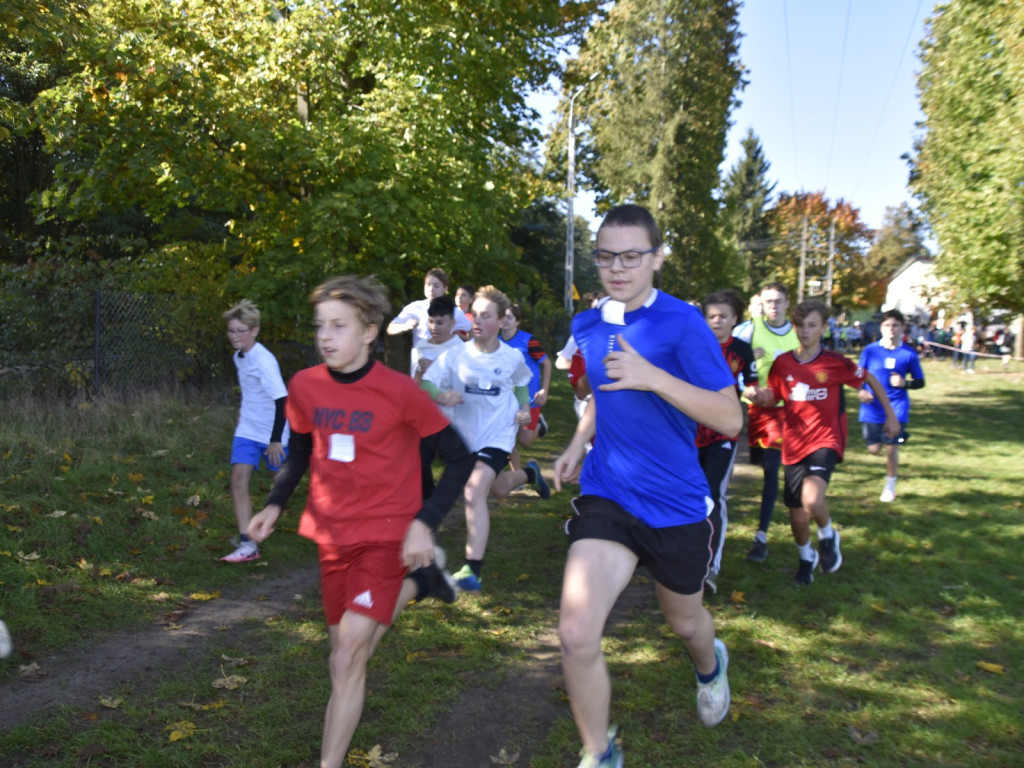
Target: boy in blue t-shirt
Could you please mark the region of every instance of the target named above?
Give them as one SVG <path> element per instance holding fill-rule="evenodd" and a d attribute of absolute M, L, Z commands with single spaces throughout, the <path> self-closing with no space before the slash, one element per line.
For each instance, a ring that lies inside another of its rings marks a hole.
<path fill-rule="evenodd" d="M 640 563 L 654 576 L 660 605 L 671 628 L 682 637 L 697 669 L 697 715 L 704 726 L 716 726 L 727 714 L 730 702 L 727 647 L 715 637 L 713 618 L 703 605 L 703 586 L 711 565 L 711 502 L 707 481 L 697 459 L 695 440 L 698 422 L 726 435 L 740 432 L 743 419 L 733 377 L 699 309 L 654 289 L 654 276 L 665 260 L 660 234 L 651 214 L 639 205 L 625 205 L 611 209 L 598 230 L 593 258 L 609 297 L 597 307 L 575 316 L 571 332 L 583 355 L 594 396 L 570 444 L 554 465 L 556 489 L 579 476 L 582 495 L 572 501 L 576 514 L 566 527 L 571 541 L 564 574 L 559 627 L 564 673 L 571 707 L 584 744 L 583 767 L 606 768 L 621 765 L 621 751 L 609 726 L 611 685 L 601 650 L 602 629 L 617 599 Z M 584 448 L 596 432 L 601 434 L 589 455 Z"/>
<path fill-rule="evenodd" d="M 880 496 L 882 503 L 895 501 L 899 445 L 905 442 L 908 436 L 906 428 L 909 418 L 910 402 L 908 390 L 924 388 L 925 380 L 917 352 L 902 340 L 906 321 L 898 309 L 884 312 L 880 326 L 881 339 L 869 345 L 862 351 L 859 362 L 860 366 L 872 374 L 884 387 L 901 426 L 901 434 L 895 438 L 887 438 L 882 430 L 885 420 L 885 413 L 869 388 L 862 388 L 857 395 L 861 403 L 859 417 L 868 451 L 877 456 L 885 445 L 887 474 L 884 488 Z"/>

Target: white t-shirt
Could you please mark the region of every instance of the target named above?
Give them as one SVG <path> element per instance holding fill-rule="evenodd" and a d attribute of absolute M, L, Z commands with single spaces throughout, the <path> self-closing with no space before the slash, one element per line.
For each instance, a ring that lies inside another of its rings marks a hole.
<path fill-rule="evenodd" d="M 453 336 L 445 342 L 440 344 L 429 343 L 420 348 L 420 352 L 419 359 L 423 359 L 435 361 L 446 351 L 455 347 L 461 346 L 464 342 L 459 337 Z M 440 409 L 448 419 L 449 421 L 453 421 L 454 417 L 453 408 L 439 405 Z"/>
<path fill-rule="evenodd" d="M 234 353 L 233 360 L 237 369 L 242 398 L 239 415 L 239 421 L 235 431 L 235 437 L 246 438 L 265 445 L 269 443 L 272 435 L 275 415 L 275 400 L 287 396 L 287 389 L 281 375 L 279 366 L 274 355 L 257 341 L 250 350 L 243 355 L 240 350 Z M 281 440 L 287 446 L 289 434 L 289 428 L 286 422 Z"/>
<path fill-rule="evenodd" d="M 453 390 L 462 394 L 463 402 L 452 408 L 452 423 L 472 452 L 488 447 L 498 448 L 509 453 L 514 449 L 518 428 L 515 418 L 520 407 L 514 388 L 527 385 L 532 375 L 520 351 L 505 344 L 499 344 L 496 352 L 482 353 L 472 339 L 446 351 L 429 368 L 422 378 L 443 391 Z"/>
<path fill-rule="evenodd" d="M 407 304 L 391 322 L 396 323 L 404 323 L 413 318 L 417 319 L 417 325 L 412 331 L 412 345 L 410 375 L 414 375 L 421 355 L 422 348 L 429 345 L 431 336 L 428 323 L 428 312 L 430 300 L 425 298 Z M 461 309 L 456 306 L 454 315 L 455 323 L 453 330 L 453 335 L 459 332 L 471 332 L 472 324 Z"/>

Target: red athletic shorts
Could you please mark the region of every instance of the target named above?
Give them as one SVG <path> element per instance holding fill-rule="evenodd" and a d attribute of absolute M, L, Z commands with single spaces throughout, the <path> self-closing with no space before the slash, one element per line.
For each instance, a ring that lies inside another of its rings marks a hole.
<path fill-rule="evenodd" d="M 350 610 L 369 617 L 384 625 L 390 625 L 407 569 L 402 561 L 402 542 L 368 542 L 342 547 L 319 545 L 322 599 L 327 626 L 338 624 L 344 613 Z"/>

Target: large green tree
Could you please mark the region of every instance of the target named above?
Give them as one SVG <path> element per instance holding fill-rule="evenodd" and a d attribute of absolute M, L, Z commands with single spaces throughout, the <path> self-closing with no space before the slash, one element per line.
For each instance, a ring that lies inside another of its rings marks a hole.
<path fill-rule="evenodd" d="M 741 141 L 742 155 L 724 179 L 722 196 L 723 210 L 722 229 L 727 242 L 732 245 L 741 256 L 742 269 L 741 288 L 748 295 L 759 289 L 766 277 L 763 267 L 764 261 L 761 257 L 772 246 L 770 210 L 776 183 L 769 181 L 768 174 L 770 167 L 760 140 L 751 128 Z"/>
<path fill-rule="evenodd" d="M 1024 131 L 1024 35 L 1024 4 L 999 0 L 956 0 L 938 5 L 928 24 L 928 31 L 921 47 L 922 69 L 917 82 L 925 130 L 917 145 L 911 182 L 939 246 L 936 269 L 958 292 L 958 299 L 971 305 L 1024 311 Z"/>
<path fill-rule="evenodd" d="M 913 259 L 930 259 L 931 254 L 925 243 L 926 231 L 919 215 L 905 202 L 898 206 L 886 208 L 881 228 L 875 232 L 874 239 L 864 261 L 863 295 L 869 305 L 879 306 L 884 302 L 889 278 L 903 264 Z"/>
<path fill-rule="evenodd" d="M 522 151 L 537 140 L 523 95 L 557 70 L 555 37 L 573 30 L 586 5 L 503 0 L 487 3 L 431 0 L 399 5 L 382 0 L 324 3 L 303 0 L 283 6 L 260 0 L 214 3 L 203 0 L 97 0 L 89 6 L 89 34 L 69 53 L 71 76 L 39 96 L 33 108 L 56 162 L 55 180 L 40 198 L 45 215 L 94 222 L 113 211 L 134 210 L 151 228 L 150 274 L 192 274 L 200 284 L 204 263 L 218 276 L 226 262 L 237 283 L 221 290 L 250 294 L 275 317 L 305 317 L 304 296 L 326 274 L 342 271 L 377 272 L 400 296 L 418 291 L 425 269 L 440 264 L 454 274 L 492 272 L 495 282 L 515 279 L 516 264 L 507 232 L 538 189 Z"/>
<path fill-rule="evenodd" d="M 570 62 L 566 91 L 573 92 L 580 84 L 594 78 L 579 98 L 578 111 L 582 127 L 580 165 L 602 208 L 628 201 L 648 206 L 659 223 L 671 252 L 665 268 L 665 286 L 690 298 L 732 283 L 736 270 L 719 238 L 719 167 L 723 159 L 729 117 L 741 79 L 742 68 L 738 56 L 739 37 L 737 0 L 618 0 L 588 33 L 577 60 Z"/>

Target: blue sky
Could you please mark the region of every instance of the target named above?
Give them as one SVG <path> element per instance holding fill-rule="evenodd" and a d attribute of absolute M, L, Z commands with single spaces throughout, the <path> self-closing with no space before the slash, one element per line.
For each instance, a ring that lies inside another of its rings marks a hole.
<path fill-rule="evenodd" d="M 749 84 L 739 95 L 742 104 L 733 114 L 723 171 L 733 166 L 740 156 L 739 142 L 750 127 L 760 138 L 777 192 L 823 191 L 830 200 L 844 199 L 861 209 L 861 219 L 871 227 L 880 227 L 886 207 L 912 201 L 906 187 L 908 168 L 900 156 L 911 151 L 921 114 L 917 104 L 915 78 L 920 66 L 916 53 L 935 0 L 747 0 L 740 11 L 741 57 Z M 550 126 L 556 95 L 538 93 L 529 102 L 542 113 L 543 125 Z M 579 191 L 575 210 L 593 221 L 592 196 Z"/>
<path fill-rule="evenodd" d="M 733 115 L 725 168 L 731 167 L 740 156 L 739 141 L 750 127 L 760 138 L 770 165 L 769 178 L 778 182 L 777 191 L 823 191 L 830 200 L 842 198 L 860 208 L 862 221 L 875 228 L 882 224 L 885 207 L 912 200 L 906 186 L 909 168 L 900 156 L 911 151 L 917 123 L 923 117 L 917 104 L 915 77 L 921 66 L 916 53 L 934 3 L 929 0 L 747 0 L 740 13 L 741 57 L 750 83 L 740 95 L 743 103 Z"/>

